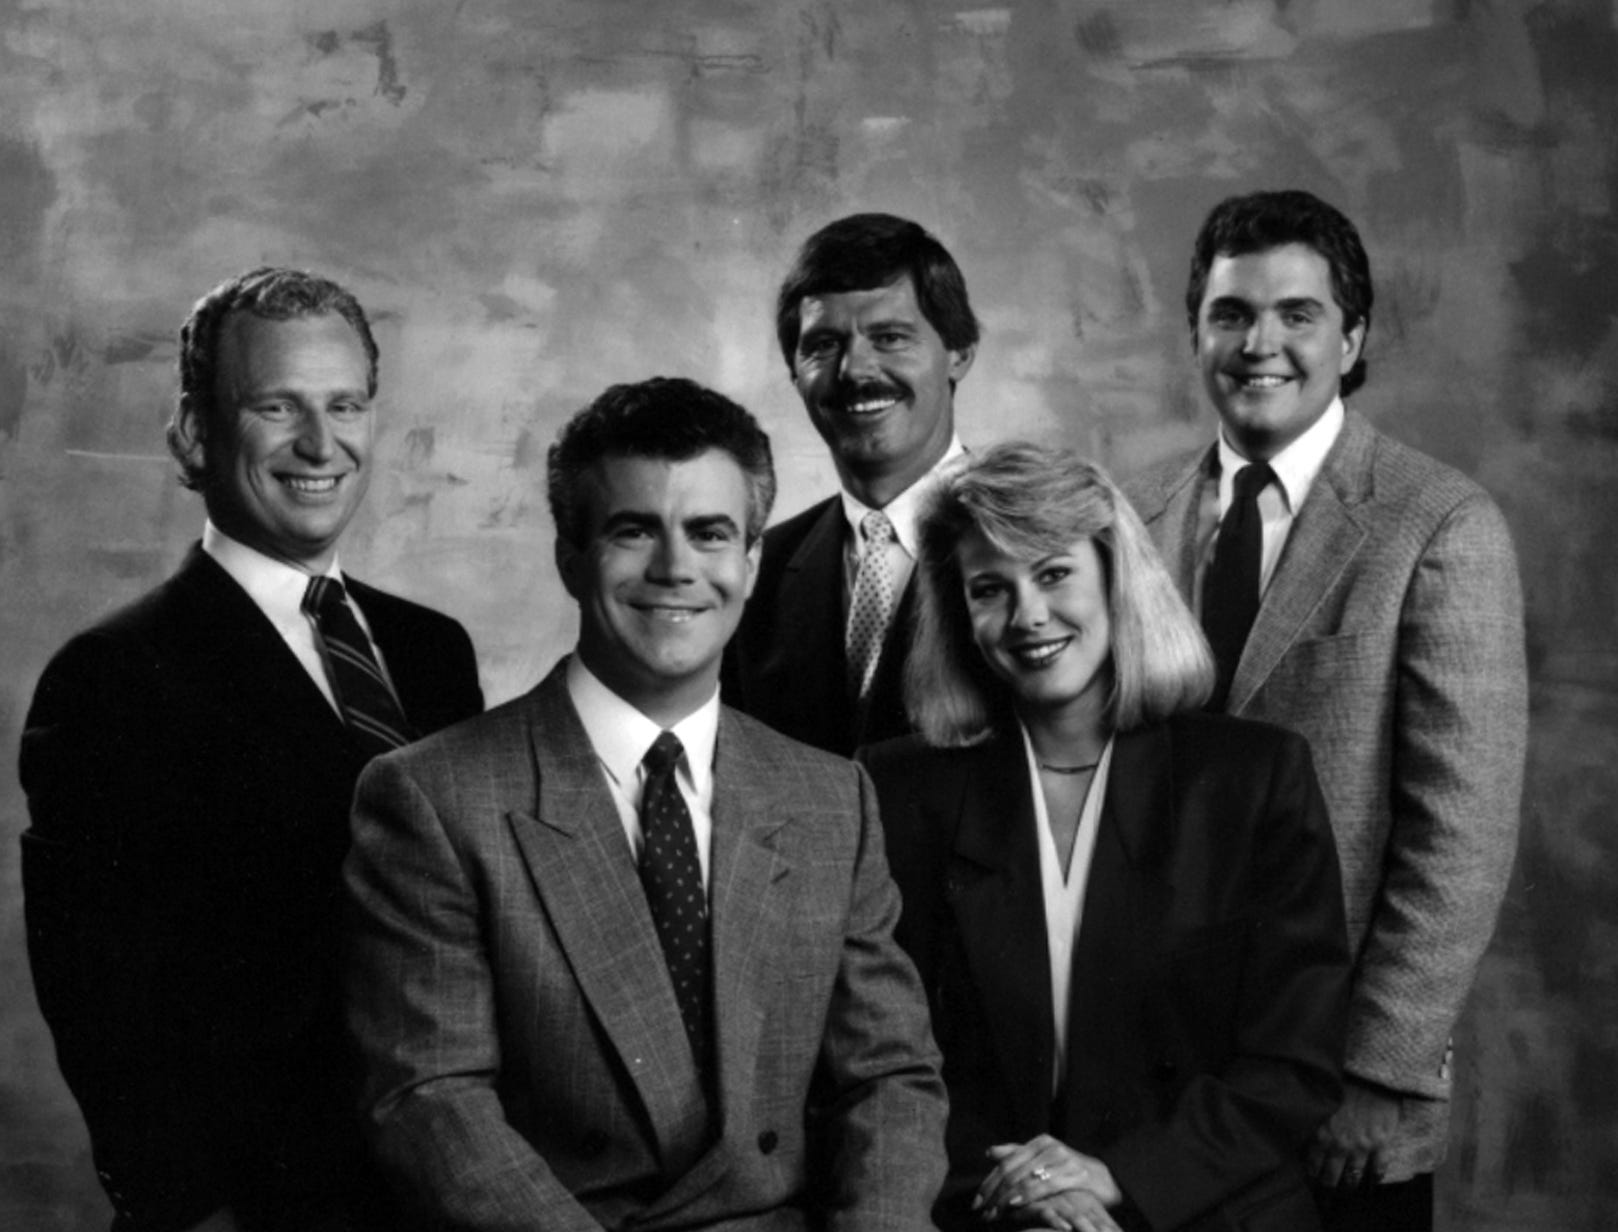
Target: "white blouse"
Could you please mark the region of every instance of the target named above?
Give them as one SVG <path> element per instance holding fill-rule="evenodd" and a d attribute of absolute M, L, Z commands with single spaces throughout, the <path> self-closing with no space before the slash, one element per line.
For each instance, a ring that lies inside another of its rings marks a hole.
<path fill-rule="evenodd" d="M 1055 1045 L 1052 1080 L 1053 1097 L 1065 1077 L 1072 964 L 1107 785 L 1114 740 L 1109 738 L 1095 769 L 1081 812 L 1071 857 L 1065 876 L 1051 830 L 1040 777 L 1038 760 L 1027 730 L 1023 729 L 1039 854 L 1050 966 Z"/>

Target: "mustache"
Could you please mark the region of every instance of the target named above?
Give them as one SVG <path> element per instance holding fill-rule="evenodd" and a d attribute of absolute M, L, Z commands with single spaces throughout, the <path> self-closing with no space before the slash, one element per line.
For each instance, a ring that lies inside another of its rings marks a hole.
<path fill-rule="evenodd" d="M 829 401 L 836 409 L 846 409 L 861 401 L 881 399 L 903 399 L 911 393 L 910 389 L 898 381 L 841 381 L 835 388 Z"/>

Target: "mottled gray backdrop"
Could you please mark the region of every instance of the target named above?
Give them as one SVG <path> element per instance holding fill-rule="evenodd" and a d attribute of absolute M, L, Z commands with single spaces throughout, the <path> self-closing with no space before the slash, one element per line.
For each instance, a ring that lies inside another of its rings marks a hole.
<path fill-rule="evenodd" d="M 757 411 L 778 442 L 785 514 L 829 490 L 833 478 L 772 347 L 770 299 L 794 245 L 821 223 L 858 208 L 896 210 L 932 226 L 960 258 L 987 329 L 978 364 L 957 399 L 967 444 L 1014 433 L 1067 442 L 1124 472 L 1211 432 L 1195 386 L 1181 301 L 1191 235 L 1208 207 L 1237 190 L 1301 185 L 1354 216 L 1372 253 L 1379 295 L 1360 406 L 1383 427 L 1474 475 L 1503 503 L 1523 558 L 1533 679 L 1533 728 L 1521 863 L 1460 1044 L 1460 1103 L 1439 1205 L 1448 1228 L 1561 1231 L 1612 1227 L 1618 1202 L 1618 482 L 1618 277 L 1613 199 L 1618 173 L 1618 7 L 1610 0 L 990 0 L 980 6 L 913 0 L 0 0 L 0 748 L 9 764 L 40 667 L 69 633 L 163 578 L 200 528 L 200 506 L 175 484 L 160 441 L 174 386 L 175 330 L 192 300 L 221 277 L 260 261 L 306 264 L 350 284 L 373 313 L 384 355 L 378 474 L 343 555 L 356 574 L 450 610 L 472 629 L 491 701 L 531 685 L 572 637 L 571 616 L 551 569 L 542 454 L 560 420 L 610 382 L 669 372 L 710 382 Z M 76 1109 L 59 1078 L 26 971 L 16 866 L 25 805 L 9 769 L 0 791 L 0 1228 L 89 1230 L 107 1223 Z"/>

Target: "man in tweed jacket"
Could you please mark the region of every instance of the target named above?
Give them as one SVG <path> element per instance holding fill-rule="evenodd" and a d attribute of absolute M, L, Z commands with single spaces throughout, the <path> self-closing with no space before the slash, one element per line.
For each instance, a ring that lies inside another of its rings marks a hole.
<path fill-rule="evenodd" d="M 790 740 L 718 703 L 719 658 L 752 586 L 774 483 L 767 438 L 741 407 L 688 381 L 659 379 L 610 389 L 566 426 L 550 454 L 549 484 L 561 577 L 581 610 L 578 649 L 531 693 L 402 756 L 380 758 L 360 783 L 347 876 L 354 907 L 349 1019 L 364 1056 L 367 1126 L 384 1168 L 419 1225 L 436 1230 L 734 1229 L 924 1229 L 944 1175 L 944 1094 L 917 974 L 891 935 L 899 911 L 868 779 L 854 764 Z M 654 892 L 673 824 L 695 845 L 680 871 L 706 893 L 709 977 L 692 976 Z M 682 810 L 649 747 L 667 747 L 672 732 Z"/>
<path fill-rule="evenodd" d="M 1226 200 L 1211 213 L 1198 238 L 1186 301 L 1199 367 L 1222 428 L 1215 446 L 1167 463 L 1127 487 L 1186 598 L 1201 610 L 1203 581 L 1241 469 L 1266 462 L 1275 474 L 1257 498 L 1262 522 L 1261 603 L 1229 679 L 1228 712 L 1287 725 L 1310 738 L 1337 838 L 1356 970 L 1350 1010 L 1344 1107 L 1320 1129 L 1310 1163 L 1328 1230 L 1431 1228 L 1433 1175 L 1447 1140 L 1451 1032 L 1493 929 L 1515 853 L 1526 734 L 1526 691 L 1521 601 L 1514 554 L 1505 523 L 1491 498 L 1468 478 L 1382 434 L 1341 401 L 1364 380 L 1363 351 L 1372 300 L 1369 264 L 1352 223 L 1307 192 L 1271 192 Z"/>

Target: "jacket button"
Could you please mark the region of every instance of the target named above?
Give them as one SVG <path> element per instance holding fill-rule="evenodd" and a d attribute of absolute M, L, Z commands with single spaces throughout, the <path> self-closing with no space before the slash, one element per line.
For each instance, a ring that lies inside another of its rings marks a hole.
<path fill-rule="evenodd" d="M 757 1142 L 759 1150 L 764 1154 L 768 1155 L 774 1151 L 779 1141 L 776 1131 L 772 1130 L 765 1130 L 758 1135 Z"/>

